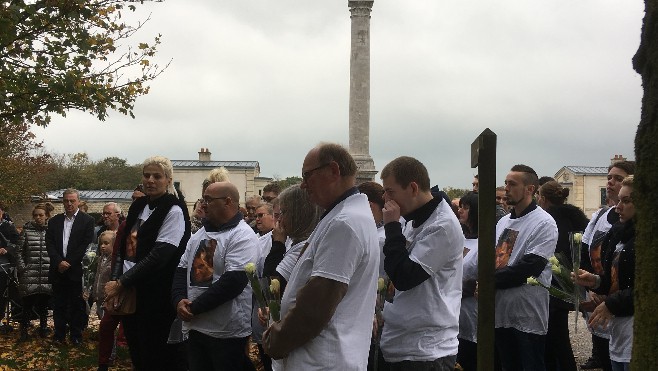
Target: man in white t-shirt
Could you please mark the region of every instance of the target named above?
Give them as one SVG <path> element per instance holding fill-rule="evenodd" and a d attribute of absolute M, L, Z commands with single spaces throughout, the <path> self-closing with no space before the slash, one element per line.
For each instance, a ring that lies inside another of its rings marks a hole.
<path fill-rule="evenodd" d="M 594 213 L 583 234 L 582 247 L 581 268 L 597 275 L 603 275 L 603 259 L 607 253 L 603 250 L 603 239 L 612 226 L 620 220 L 614 206 L 619 202 L 618 195 L 623 179 L 634 174 L 635 166 L 635 161 L 620 161 L 609 165 L 608 170 L 606 192 L 607 205 Z M 588 369 L 601 368 L 605 371 L 611 370 L 609 354 L 609 340 L 610 336 L 609 329 L 595 328 L 588 326 L 588 330 L 592 333 L 592 355 L 584 364 L 580 365 L 582 369 Z M 605 297 L 589 291 L 587 301 L 581 304 L 580 308 L 588 313 L 592 312 L 596 306 L 603 301 Z"/>
<path fill-rule="evenodd" d="M 384 309 L 384 326 L 380 345 L 384 358 L 390 365 L 390 370 L 425 370 L 450 371 L 454 370 L 458 348 L 459 318 L 461 301 L 464 237 L 460 224 L 447 201 L 439 197 L 433 197 L 430 191 L 430 180 L 426 167 L 415 158 L 403 156 L 396 159 L 385 166 L 381 173 L 384 189 L 385 204 L 383 214 L 386 238 L 383 250 L 385 256 L 384 269 L 396 288 L 393 303 L 387 303 Z M 404 228 L 399 221 L 401 214 L 406 222 Z"/>
<path fill-rule="evenodd" d="M 359 193 L 355 185 L 356 163 L 346 149 L 340 145 L 323 143 L 309 151 L 303 162 L 301 188 L 306 190 L 311 202 L 325 209 L 323 216 L 304 246 L 288 281 L 281 305 L 281 321 L 275 323 L 264 333 L 263 346 L 266 352 L 275 359 L 282 359 L 281 366 L 286 370 L 366 370 L 376 296 L 379 258 L 377 232 L 366 196 Z"/>
<path fill-rule="evenodd" d="M 545 286 L 551 286 L 551 271 L 548 260 L 554 253 L 556 247 L 558 232 L 554 219 L 535 203 L 533 197 L 538 187 L 538 178 L 536 173 L 531 167 L 524 165 L 514 165 L 506 176 L 505 189 L 508 205 L 512 206 L 511 212 L 500 219 L 496 227 L 496 259 L 495 284 L 496 288 L 495 307 L 495 329 L 496 347 L 504 370 L 544 370 L 545 339 L 548 325 L 549 297 L 548 291 L 541 287 L 526 284 L 528 277 L 534 277 Z"/>
<path fill-rule="evenodd" d="M 190 370 L 244 370 L 251 363 L 244 351 L 251 331 L 252 291 L 243 267 L 248 263 L 256 261 L 258 245 L 257 238 L 239 211 L 239 193 L 236 187 L 228 182 L 217 182 L 209 185 L 203 194 L 203 205 L 206 217 L 202 228 L 190 238 L 175 274 L 172 290 L 172 300 L 176 307 L 178 317 L 183 320 L 183 332 L 188 338 L 188 361 Z"/>

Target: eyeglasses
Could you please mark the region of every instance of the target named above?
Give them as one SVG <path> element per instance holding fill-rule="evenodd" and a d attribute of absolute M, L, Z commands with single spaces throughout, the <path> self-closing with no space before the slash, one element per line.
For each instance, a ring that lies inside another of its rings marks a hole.
<path fill-rule="evenodd" d="M 225 199 L 229 198 L 228 196 L 216 197 L 205 196 L 202 198 L 202 202 L 205 204 L 208 204 L 212 202 L 214 200 L 221 199 Z"/>
<path fill-rule="evenodd" d="M 331 163 L 326 163 L 317 167 L 306 171 L 302 173 L 302 178 L 304 182 L 307 182 L 310 177 L 315 171 L 323 168 L 329 165 Z"/>
<path fill-rule="evenodd" d="M 109 216 L 113 214 L 118 214 L 118 212 L 103 212 L 102 215 L 105 216 Z"/>
<path fill-rule="evenodd" d="M 256 214 L 257 219 L 258 218 L 262 218 L 266 215 L 271 215 L 268 213 L 260 213 Z"/>

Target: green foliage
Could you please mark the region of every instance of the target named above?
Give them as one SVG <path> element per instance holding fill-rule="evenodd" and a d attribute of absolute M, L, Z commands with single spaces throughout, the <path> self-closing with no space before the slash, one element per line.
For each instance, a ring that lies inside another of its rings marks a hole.
<path fill-rule="evenodd" d="M 136 47 L 122 45 L 144 25 L 132 26 L 122 22 L 122 10 L 135 11 L 136 2 L 115 0 L 33 0 L 4 2 L 0 3 L 0 123 L 17 125 L 24 122 L 44 126 L 50 122 L 52 112 L 65 116 L 68 109 L 76 109 L 94 114 L 98 119 L 105 120 L 109 110 L 116 110 L 132 117 L 134 104 L 137 97 L 149 93 L 148 83 L 165 70 L 150 62 L 160 42 L 160 34 L 150 43 L 139 42 Z"/>
<path fill-rule="evenodd" d="M 51 164 L 51 170 L 49 174 L 49 182 L 50 190 L 57 189 L 62 189 L 70 187 L 83 190 L 100 189 L 133 189 L 136 184 L 141 180 L 141 167 L 138 165 L 129 165 L 126 160 L 116 157 L 108 157 L 99 161 L 91 161 L 86 153 L 75 153 L 77 154 L 59 155 L 53 156 L 54 160 Z"/>
<path fill-rule="evenodd" d="M 17 125 L 0 125 L 0 200 L 8 204 L 20 203 L 28 200 L 31 195 L 44 192 L 43 188 L 51 159 L 49 155 L 44 153 L 42 149 L 42 143 L 36 142 L 34 134 L 30 132 L 27 124 L 21 123 Z"/>
<path fill-rule="evenodd" d="M 470 189 L 464 189 L 449 187 L 445 187 L 441 190 L 446 193 L 449 199 L 461 198 L 462 197 L 467 193 L 471 191 Z"/>
<path fill-rule="evenodd" d="M 283 179 L 278 179 L 273 182 L 278 184 L 281 190 L 283 190 L 288 187 L 292 185 L 299 184 L 302 182 L 302 178 L 297 176 L 293 176 L 291 177 L 287 177 Z"/>

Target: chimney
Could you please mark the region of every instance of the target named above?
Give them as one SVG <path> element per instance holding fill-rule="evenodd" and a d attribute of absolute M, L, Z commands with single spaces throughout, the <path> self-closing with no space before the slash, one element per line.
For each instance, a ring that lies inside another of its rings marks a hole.
<path fill-rule="evenodd" d="M 199 152 L 198 151 L 199 157 L 199 161 L 203 162 L 204 161 L 211 161 L 211 153 L 208 148 L 201 148 Z"/>
<path fill-rule="evenodd" d="M 623 155 L 619 155 L 615 154 L 613 158 L 611 158 L 611 165 L 622 161 L 626 161 L 627 160 Z"/>

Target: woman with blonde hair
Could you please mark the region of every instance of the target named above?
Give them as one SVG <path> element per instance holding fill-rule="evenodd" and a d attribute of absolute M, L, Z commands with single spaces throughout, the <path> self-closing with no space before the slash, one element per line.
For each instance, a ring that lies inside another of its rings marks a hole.
<path fill-rule="evenodd" d="M 190 220 L 186 204 L 179 199 L 173 185 L 173 166 L 168 158 L 157 156 L 144 160 L 142 167 L 143 183 L 145 196 L 134 201 L 130 207 L 124 228 L 125 233 L 120 242 L 119 254 L 112 275 L 112 280 L 106 284 L 106 307 L 114 306 L 120 293 L 127 288 L 133 287 L 136 292 L 136 310 L 134 314 L 124 315 L 122 321 L 133 365 L 138 370 L 170 370 L 177 361 L 178 345 L 167 344 L 171 325 L 176 315 L 175 310 L 170 301 L 173 276 L 190 235 Z"/>

